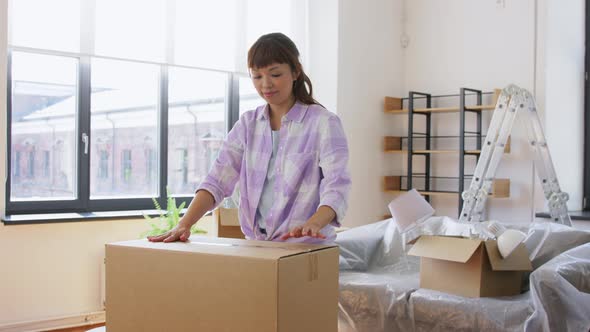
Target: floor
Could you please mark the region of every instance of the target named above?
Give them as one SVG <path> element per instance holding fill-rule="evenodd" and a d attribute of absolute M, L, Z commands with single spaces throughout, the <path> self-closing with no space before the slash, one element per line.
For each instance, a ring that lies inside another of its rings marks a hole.
<path fill-rule="evenodd" d="M 87 325 L 88 326 L 70 328 L 62 329 L 47 331 L 48 332 L 85 332 L 93 329 L 96 328 L 105 326 L 105 323 L 99 323 L 101 324 Z"/>
<path fill-rule="evenodd" d="M 569 212 L 571 219 L 576 220 L 581 220 L 590 221 L 590 211 L 569 211 Z M 544 218 L 549 218 L 550 214 L 547 212 L 539 212 L 541 213 L 536 213 L 535 217 Z"/>

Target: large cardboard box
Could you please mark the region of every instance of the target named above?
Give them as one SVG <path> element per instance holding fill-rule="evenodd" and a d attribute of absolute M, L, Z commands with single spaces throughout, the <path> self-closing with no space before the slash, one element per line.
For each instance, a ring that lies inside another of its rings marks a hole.
<path fill-rule="evenodd" d="M 338 283 L 338 248 L 334 246 L 280 243 L 217 238 L 195 237 L 186 243 L 151 243 L 145 240 L 139 240 L 106 244 L 106 324 L 108 332 L 129 331 L 281 331 L 337 331 Z"/>
<path fill-rule="evenodd" d="M 507 296 L 519 294 L 521 290 L 522 273 L 533 269 L 526 249 L 522 243 L 514 251 L 508 258 L 502 258 L 498 250 L 496 240 L 485 241 L 478 239 L 471 239 L 456 237 L 434 236 L 420 236 L 410 250 L 408 254 L 421 257 L 420 268 L 420 287 L 432 289 L 468 297 L 480 297 Z"/>

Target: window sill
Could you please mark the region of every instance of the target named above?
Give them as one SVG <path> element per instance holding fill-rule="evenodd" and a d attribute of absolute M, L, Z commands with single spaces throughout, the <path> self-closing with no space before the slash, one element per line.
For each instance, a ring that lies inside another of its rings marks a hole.
<path fill-rule="evenodd" d="M 154 210 L 139 210 L 117 211 L 105 211 L 81 213 L 55 213 L 33 214 L 28 214 L 8 215 L 2 218 L 2 222 L 6 225 L 42 224 L 47 223 L 75 222 L 94 221 L 99 221 L 115 219 L 143 219 L 144 214 L 151 217 L 159 216 L 160 212 L 161 211 L 153 209 Z M 186 209 L 182 209 L 182 213 L 186 213 Z M 207 212 L 206 216 L 212 213 L 211 212 Z"/>
<path fill-rule="evenodd" d="M 590 221 L 590 211 L 569 211 L 570 218 L 573 220 L 582 221 Z M 540 212 L 535 214 L 535 217 L 540 218 L 550 218 L 550 214 L 547 212 Z"/>

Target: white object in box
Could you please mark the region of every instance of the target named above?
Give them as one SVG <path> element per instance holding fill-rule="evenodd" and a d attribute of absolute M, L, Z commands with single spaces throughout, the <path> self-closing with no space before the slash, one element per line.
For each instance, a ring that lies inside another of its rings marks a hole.
<path fill-rule="evenodd" d="M 403 193 L 390 202 L 388 206 L 393 219 L 401 233 L 414 227 L 434 214 L 434 210 L 430 204 L 414 189 L 410 190 L 410 191 Z"/>

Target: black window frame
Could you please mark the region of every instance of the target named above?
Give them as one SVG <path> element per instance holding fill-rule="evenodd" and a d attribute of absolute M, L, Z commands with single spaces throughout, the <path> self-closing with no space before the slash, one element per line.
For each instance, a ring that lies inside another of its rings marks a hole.
<path fill-rule="evenodd" d="M 584 181 L 583 188 L 583 198 L 582 211 L 590 211 L 590 204 L 589 200 L 590 196 L 590 170 L 588 169 L 590 166 L 590 86 L 589 82 L 590 62 L 590 45 L 589 41 L 590 31 L 590 23 L 588 19 L 590 16 L 590 0 L 586 0 L 585 31 L 585 58 L 584 103 L 584 150 L 583 175 Z"/>
<path fill-rule="evenodd" d="M 114 199 L 96 199 L 90 200 L 90 165 L 91 145 L 88 146 L 88 153 L 84 153 L 84 145 L 81 140 L 82 134 L 91 135 L 90 126 L 91 73 L 90 63 L 92 58 L 109 58 L 104 57 L 74 54 L 56 51 L 38 50 L 27 48 L 9 47 L 7 63 L 7 155 L 7 179 L 5 189 L 6 216 L 30 214 L 69 213 L 88 213 L 106 211 L 154 210 L 152 197 L 145 197 Z M 75 189 L 77 199 L 64 200 L 11 201 L 11 181 L 13 164 L 11 163 L 12 115 L 12 53 L 15 51 L 27 53 L 69 57 L 78 59 L 77 84 L 78 104 L 75 134 L 76 140 L 77 165 L 76 163 L 77 176 Z M 235 72 L 174 65 L 159 63 L 152 63 L 160 66 L 158 117 L 158 137 L 157 162 L 159 167 L 158 182 L 158 194 L 155 198 L 161 206 L 165 206 L 167 198 L 166 196 L 168 160 L 168 68 L 175 67 L 220 72 L 227 75 L 227 79 L 225 95 L 225 119 L 226 133 L 230 130 L 239 118 L 239 77 L 244 75 Z M 174 196 L 178 205 L 184 202 L 188 205 L 192 199 L 193 195 L 187 196 Z M 146 63 L 146 61 L 138 61 L 124 58 L 125 62 Z M 10 222 L 13 223 L 29 223 L 28 221 Z M 109 176 L 119 176 L 111 172 Z M 66 219 L 62 221 L 77 221 Z"/>

